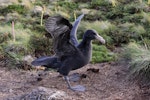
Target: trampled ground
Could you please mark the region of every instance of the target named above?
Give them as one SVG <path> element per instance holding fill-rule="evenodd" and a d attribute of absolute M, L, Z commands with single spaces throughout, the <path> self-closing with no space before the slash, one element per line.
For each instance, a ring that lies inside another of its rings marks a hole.
<path fill-rule="evenodd" d="M 71 82 L 72 85 L 80 84 L 86 87 L 86 91 L 84 92 L 74 92 L 68 89 L 62 77 L 58 77 L 58 73 L 54 71 L 44 72 L 35 70 L 27 71 L 22 70 L 18 70 L 12 69 L 14 70 L 9 70 L 2 64 L 0 64 L 0 100 L 8 100 L 8 98 L 12 100 L 14 100 L 10 98 L 17 96 L 19 96 L 23 94 L 28 93 L 35 89 L 39 87 L 43 87 L 53 89 L 64 91 L 67 95 L 67 99 L 61 99 L 64 100 L 150 100 L 150 91 L 144 91 L 144 89 L 140 89 L 138 85 L 127 79 L 127 74 L 128 74 L 127 70 L 127 66 L 124 66 L 118 65 L 114 63 L 103 63 L 99 64 L 89 64 L 83 68 L 82 69 L 71 72 L 70 74 L 76 72 L 81 74 L 85 74 L 88 76 L 78 82 Z M 99 69 L 99 73 L 90 72 L 92 71 L 87 71 L 88 68 L 92 68 Z M 39 79 L 39 74 L 41 75 Z"/>

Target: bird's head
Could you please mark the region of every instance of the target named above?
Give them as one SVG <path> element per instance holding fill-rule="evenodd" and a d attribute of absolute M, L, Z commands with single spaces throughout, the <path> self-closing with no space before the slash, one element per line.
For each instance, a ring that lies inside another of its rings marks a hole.
<path fill-rule="evenodd" d="M 87 30 L 84 35 L 84 38 L 92 40 L 97 39 L 98 40 L 103 44 L 105 44 L 105 39 L 98 34 L 95 30 Z"/>

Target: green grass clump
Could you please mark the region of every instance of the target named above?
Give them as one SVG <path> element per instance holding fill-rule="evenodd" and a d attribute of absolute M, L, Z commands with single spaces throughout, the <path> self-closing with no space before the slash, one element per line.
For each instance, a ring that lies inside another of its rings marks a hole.
<path fill-rule="evenodd" d="M 5 15 L 5 14 L 9 13 L 16 12 L 20 14 L 26 14 L 28 10 L 24 5 L 14 4 L 10 5 L 7 5 L 9 6 L 1 9 L 0 8 L 0 13 Z"/>
<path fill-rule="evenodd" d="M 107 49 L 104 45 L 99 45 L 93 44 L 92 58 L 92 61 L 90 62 L 94 63 L 107 62 L 115 60 L 115 54 L 114 54 Z"/>
<path fill-rule="evenodd" d="M 121 22 L 125 23 L 126 22 L 134 23 L 137 24 L 141 23 L 143 18 L 143 14 L 141 13 L 136 13 L 138 14 L 133 14 L 126 16 L 125 15 L 123 19 L 121 19 Z"/>
<path fill-rule="evenodd" d="M 0 44 L 5 42 L 11 39 L 12 37 L 10 33 L 0 33 Z"/>
<path fill-rule="evenodd" d="M 90 3 L 92 9 L 93 8 L 99 8 L 101 6 L 108 6 L 109 4 L 110 3 L 106 0 L 91 0 L 91 5 Z"/>
<path fill-rule="evenodd" d="M 126 22 L 126 23 L 121 24 L 117 26 L 114 30 L 112 30 L 109 32 L 107 32 L 107 35 L 110 36 L 113 41 L 113 44 L 116 46 L 122 46 L 122 44 L 126 44 L 130 42 L 132 39 L 136 41 L 139 41 L 142 35 L 146 33 L 146 31 L 144 27 L 142 25 L 138 24 L 130 23 Z"/>
<path fill-rule="evenodd" d="M 124 17 L 125 13 L 123 13 L 124 12 L 124 6 L 121 5 L 118 5 L 114 8 L 114 7 L 112 7 L 108 9 L 108 12 L 107 13 L 104 12 L 105 16 L 107 17 L 107 19 L 110 19 L 110 20 L 115 20 L 117 21 L 121 19 Z M 117 20 L 116 19 L 117 19 Z"/>
<path fill-rule="evenodd" d="M 10 68 L 22 68 L 24 66 L 22 62 L 23 62 L 23 60 L 24 56 L 29 54 L 29 50 L 26 45 L 27 44 L 22 43 L 19 41 L 14 41 L 10 40 L 6 43 L 4 43 L 0 45 L 2 47 L 3 55 L 6 59 L 7 57 L 7 61 L 6 66 L 8 66 Z"/>
<path fill-rule="evenodd" d="M 145 48 L 135 43 L 130 43 L 124 50 L 123 55 L 123 59 L 124 57 L 126 61 L 129 61 L 130 68 L 129 66 L 130 76 L 133 78 L 137 78 L 145 84 L 146 84 L 148 83 L 144 83 L 146 79 L 150 84 L 150 51 L 149 49 L 145 49 Z"/>
<path fill-rule="evenodd" d="M 50 55 L 52 52 L 51 53 L 52 49 L 52 39 L 49 38 L 51 37 L 47 37 L 41 34 L 34 34 L 32 35 L 31 35 L 29 43 L 30 44 L 30 48 L 35 55 L 36 57 L 44 55 Z"/>
<path fill-rule="evenodd" d="M 72 11 L 77 9 L 78 7 L 78 3 L 73 2 L 69 1 L 71 2 L 64 0 L 59 0 L 61 1 L 57 2 L 57 6 L 59 6 Z"/>

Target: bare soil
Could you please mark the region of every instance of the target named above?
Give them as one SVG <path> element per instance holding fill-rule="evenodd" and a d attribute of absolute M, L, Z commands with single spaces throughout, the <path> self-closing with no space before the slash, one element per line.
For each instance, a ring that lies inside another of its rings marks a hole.
<path fill-rule="evenodd" d="M 74 71 L 73 71 L 69 74 L 75 73 L 86 74 L 87 76 L 88 77 L 82 79 L 78 82 L 71 82 L 72 85 L 76 85 L 78 84 L 82 85 L 86 87 L 86 91 L 84 92 L 75 92 L 68 89 L 64 80 L 62 77 L 58 77 L 59 74 L 57 72 L 53 71 L 44 72 L 40 70 L 31 70 L 29 71 L 13 69 L 9 70 L 1 63 L 0 64 L 0 100 L 6 100 L 9 98 L 21 95 L 30 92 L 34 89 L 38 87 L 42 87 L 55 89 L 63 91 L 69 96 L 67 100 L 150 100 L 150 91 L 145 90 L 140 88 L 137 84 L 127 78 L 128 75 L 127 66 L 125 66 L 119 65 L 113 62 L 112 63 L 108 63 L 90 64 L 78 70 Z M 93 73 L 95 72 L 87 71 L 87 69 L 92 68 L 99 69 L 99 72 Z"/>

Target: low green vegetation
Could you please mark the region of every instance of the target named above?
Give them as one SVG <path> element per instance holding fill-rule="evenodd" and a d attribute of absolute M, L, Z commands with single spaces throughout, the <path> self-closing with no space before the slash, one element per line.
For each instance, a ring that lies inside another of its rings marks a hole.
<path fill-rule="evenodd" d="M 92 61 L 90 62 L 94 63 L 107 62 L 115 60 L 115 54 L 110 51 L 106 48 L 107 47 L 103 45 L 99 46 L 101 45 L 95 45 L 97 44 L 93 45 L 93 50 L 92 57 Z"/>

